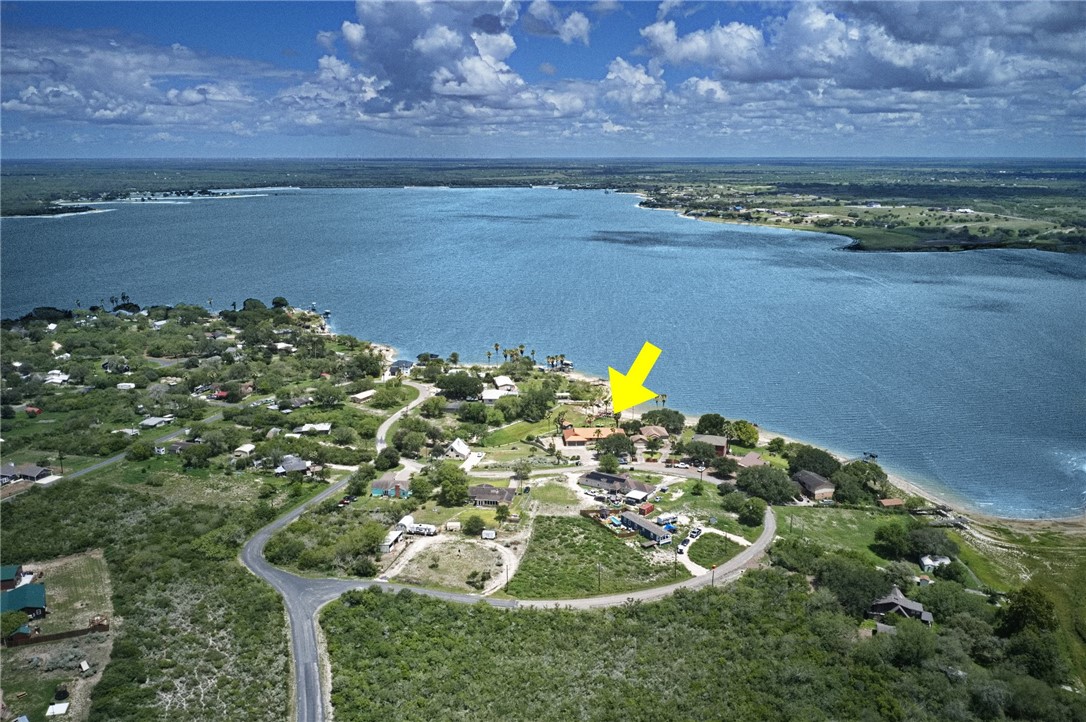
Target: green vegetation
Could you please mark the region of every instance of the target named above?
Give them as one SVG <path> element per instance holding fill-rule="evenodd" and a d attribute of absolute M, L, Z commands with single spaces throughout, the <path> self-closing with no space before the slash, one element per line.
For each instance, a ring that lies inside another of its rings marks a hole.
<path fill-rule="evenodd" d="M 452 605 L 408 593 L 351 592 L 325 609 L 320 620 L 329 643 L 333 674 L 332 698 L 337 720 L 407 719 L 570 720 L 657 719 L 665 709 L 669 718 L 746 720 L 795 719 L 975 720 L 1003 716 L 1014 719 L 1072 719 L 1079 697 L 1020 674 L 983 666 L 963 650 L 983 657 L 982 649 L 973 650 L 965 627 L 925 628 L 901 623 L 898 635 L 859 639 L 856 620 L 843 614 L 833 598 L 822 592 L 810 594 L 802 576 L 772 570 L 752 572 L 730 587 L 680 593 L 654 604 L 634 604 L 615 610 L 570 612 L 558 609 L 505 611 L 488 607 Z M 389 659 L 426 659 L 426 664 L 389 664 Z M 500 684 L 490 675 L 480 675 L 478 670 L 501 670 Z M 946 668 L 964 671 L 964 677 L 945 673 Z"/>
<path fill-rule="evenodd" d="M 649 553 L 620 539 L 599 524 L 583 517 L 552 517 L 540 516 L 535 519 L 531 540 L 516 574 L 505 589 L 510 595 L 520 598 L 567 598 L 623 592 L 652 587 L 689 577 L 685 568 L 675 566 L 671 561 L 653 561 Z"/>
<path fill-rule="evenodd" d="M 434 545 L 415 556 L 395 578 L 396 582 L 417 585 L 463 593 L 478 592 L 491 579 L 500 578 L 504 572 L 501 554 L 478 542 L 470 540 L 457 540 Z"/>
<path fill-rule="evenodd" d="M 532 500 L 547 504 L 570 506 L 577 506 L 578 499 L 576 493 L 565 484 L 560 482 L 551 481 L 532 488 L 531 493 Z"/>
<path fill-rule="evenodd" d="M 206 719 L 209 714 L 225 718 L 280 720 L 287 714 L 285 679 L 289 671 L 283 607 L 276 593 L 243 569 L 236 559 L 242 543 L 259 527 L 309 493 L 304 487 L 283 485 L 257 503 L 241 503 L 236 495 L 217 496 L 213 490 L 228 478 L 210 476 L 200 501 L 167 492 L 170 477 L 148 472 L 146 484 L 119 484 L 112 468 L 73 482 L 63 482 L 46 489 L 36 488 L 4 504 L 1 540 L 5 564 L 44 560 L 102 547 L 112 583 L 114 612 L 126 622 L 113 628 L 112 659 L 93 693 L 90 720 Z M 71 574 L 72 589 L 86 588 L 78 574 Z M 254 486 L 245 498 L 252 500 L 262 491 Z"/>
<path fill-rule="evenodd" d="M 691 561 L 707 569 L 721 565 L 741 551 L 740 545 L 719 534 L 703 532 L 701 536 L 690 545 L 687 552 Z"/>

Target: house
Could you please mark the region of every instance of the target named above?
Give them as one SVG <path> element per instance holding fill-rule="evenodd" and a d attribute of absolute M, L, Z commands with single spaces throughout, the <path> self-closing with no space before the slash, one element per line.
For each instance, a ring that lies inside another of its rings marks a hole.
<path fill-rule="evenodd" d="M 669 433 L 664 427 L 656 425 L 649 425 L 640 427 L 640 435 L 648 439 L 660 439 L 665 440 L 669 438 Z"/>
<path fill-rule="evenodd" d="M 28 624 L 23 624 L 3 640 L 8 644 L 14 646 L 24 643 L 32 636 L 32 630 Z M 26 716 L 18 718 L 30 722 Z"/>
<path fill-rule="evenodd" d="M 71 375 L 62 373 L 60 370 L 55 369 L 49 371 L 45 376 L 43 383 L 45 384 L 60 385 L 67 383 Z"/>
<path fill-rule="evenodd" d="M 43 615 L 47 612 L 45 586 L 41 584 L 32 583 L 23 585 L 9 591 L 0 592 L 0 613 L 11 611 L 23 611 L 33 619 Z"/>
<path fill-rule="evenodd" d="M 623 511 L 620 516 L 621 525 L 626 528 L 630 529 L 647 538 L 661 545 L 666 544 L 671 542 L 671 534 L 658 525 L 646 518 L 629 511 Z"/>
<path fill-rule="evenodd" d="M 924 572 L 927 573 L 933 572 L 936 568 L 944 566 L 950 565 L 952 561 L 949 557 L 945 556 L 931 555 L 926 555 L 920 558 L 920 565 Z"/>
<path fill-rule="evenodd" d="M 173 420 L 173 416 L 169 416 L 162 417 L 152 416 L 144 419 L 140 422 L 139 426 L 146 429 L 155 428 L 171 423 Z"/>
<path fill-rule="evenodd" d="M 165 453 L 173 455 L 181 454 L 186 448 L 198 445 L 196 442 L 179 441 L 171 444 L 165 449 Z"/>
<path fill-rule="evenodd" d="M 371 497 L 407 498 L 411 496 L 411 484 L 410 480 L 396 480 L 394 477 L 391 476 L 376 480 L 371 483 Z"/>
<path fill-rule="evenodd" d="M 908 599 L 896 585 L 888 595 L 872 603 L 868 613 L 871 618 L 881 619 L 888 614 L 896 614 L 921 621 L 929 625 L 934 621 L 931 612 L 924 611 L 924 607 L 921 603 Z"/>
<path fill-rule="evenodd" d="M 722 457 L 727 455 L 729 446 L 727 437 L 718 435 L 700 434 L 693 434 L 692 441 L 707 443 L 714 448 L 715 456 Z"/>
<path fill-rule="evenodd" d="M 298 427 L 294 428 L 293 432 L 297 434 L 329 434 L 332 428 L 332 422 L 320 422 L 318 423 L 308 423 Z"/>
<path fill-rule="evenodd" d="M 15 588 L 23 574 L 23 569 L 21 565 L 3 565 L 0 569 L 0 590 L 6 591 Z"/>
<path fill-rule="evenodd" d="M 407 360 L 399 360 L 392 363 L 389 369 L 389 374 L 397 376 L 408 374 L 414 365 L 414 362 Z"/>
<path fill-rule="evenodd" d="M 590 443 L 616 434 L 625 435 L 624 430 L 607 427 L 568 427 L 563 430 L 563 438 L 564 444 L 568 447 L 578 446 L 582 447 Z"/>
<path fill-rule="evenodd" d="M 389 531 L 385 538 L 380 544 L 378 548 L 378 553 L 387 553 L 391 552 L 395 545 L 403 538 L 404 532 L 400 529 L 394 529 Z"/>
<path fill-rule="evenodd" d="M 655 490 L 653 486 L 634 479 L 628 474 L 612 474 L 596 470 L 584 474 L 578 481 L 579 484 L 613 493 L 625 495 L 635 491 L 646 493 L 646 497 Z"/>
<path fill-rule="evenodd" d="M 749 468 L 766 465 L 767 463 L 756 451 L 751 451 L 737 460 L 737 462 L 740 468 Z"/>
<path fill-rule="evenodd" d="M 516 385 L 510 377 L 504 375 L 500 375 L 493 378 L 493 384 L 497 390 L 503 391 L 516 394 L 518 390 Z"/>
<path fill-rule="evenodd" d="M 233 453 L 235 458 L 240 458 L 249 457 L 255 450 L 255 445 L 251 443 L 246 443 L 236 448 Z"/>
<path fill-rule="evenodd" d="M 822 476 L 813 472 L 806 470 L 800 470 L 793 475 L 792 479 L 800 485 L 807 496 L 816 501 L 832 498 L 835 487 L 829 480 Z"/>
<path fill-rule="evenodd" d="M 447 448 L 445 454 L 446 457 L 455 457 L 465 461 L 470 456 L 471 452 L 469 446 L 460 438 L 456 438 Z"/>
<path fill-rule="evenodd" d="M 51 474 L 50 470 L 30 463 L 18 465 L 14 469 L 14 474 L 17 479 L 36 481 L 46 478 Z"/>
<path fill-rule="evenodd" d="M 510 504 L 515 498 L 516 490 L 508 487 L 501 488 L 483 484 L 468 487 L 469 496 L 475 506 L 486 507 L 496 507 L 502 504 Z"/>
<path fill-rule="evenodd" d="M 7 484 L 18 480 L 15 470 L 15 464 L 12 462 L 5 462 L 0 467 L 0 484 Z"/>
<path fill-rule="evenodd" d="M 498 389 L 485 388 L 481 393 L 480 400 L 487 405 L 492 405 L 499 399 L 508 395 L 514 395 L 514 393 Z"/>
<path fill-rule="evenodd" d="M 275 476 L 282 476 L 294 472 L 308 473 L 310 469 L 310 462 L 292 455 L 285 455 L 282 459 L 280 465 L 274 469 Z"/>
<path fill-rule="evenodd" d="M 886 499 L 880 499 L 879 504 L 884 508 L 899 508 L 904 506 L 904 502 L 902 499 L 894 498 L 888 498 Z"/>
<path fill-rule="evenodd" d="M 376 393 L 376 389 L 369 389 L 352 395 L 349 397 L 352 402 L 358 403 L 362 403 L 374 397 Z"/>

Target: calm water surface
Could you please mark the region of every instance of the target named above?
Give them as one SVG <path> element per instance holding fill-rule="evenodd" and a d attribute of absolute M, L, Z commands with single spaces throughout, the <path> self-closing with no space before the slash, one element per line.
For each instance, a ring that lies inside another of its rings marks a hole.
<path fill-rule="evenodd" d="M 639 210 L 633 196 L 547 189 L 354 189 L 279 192 L 256 198 L 199 200 L 186 204 L 126 204 L 111 212 L 64 218 L 8 219 L 2 222 L 2 314 L 16 316 L 38 305 L 85 306 L 125 291 L 139 304 L 213 301 L 217 309 L 250 297 L 284 295 L 293 303 L 333 309 L 333 325 L 338 331 L 393 344 L 408 358 L 426 350 L 482 362 L 494 342 L 537 349 L 537 357 L 564 352 L 583 371 L 605 375 L 607 365 L 628 366 L 645 339 L 664 349 L 647 385 L 668 396 L 668 405 L 690 413 L 721 412 L 852 455 L 875 451 L 885 467 L 985 512 L 1015 517 L 1081 514 L 1086 498 L 1086 257 L 1023 251 L 863 254 L 840 251 L 840 237 L 697 222 L 667 212 Z"/>

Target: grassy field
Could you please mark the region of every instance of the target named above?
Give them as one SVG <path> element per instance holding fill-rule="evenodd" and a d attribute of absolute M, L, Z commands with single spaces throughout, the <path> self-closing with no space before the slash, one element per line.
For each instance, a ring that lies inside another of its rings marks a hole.
<path fill-rule="evenodd" d="M 715 565 L 718 566 L 734 556 L 741 551 L 740 545 L 720 535 L 712 533 L 703 533 L 699 538 L 692 542 L 687 551 L 690 559 L 697 564 L 708 569 Z"/>
<path fill-rule="evenodd" d="M 488 573 L 491 578 L 497 578 L 504 573 L 502 560 L 500 554 L 476 541 L 464 539 L 447 541 L 432 546 L 420 553 L 408 563 L 402 572 L 395 577 L 396 582 L 471 594 L 480 590 L 467 583 L 468 576 L 473 572 L 481 574 Z"/>
<path fill-rule="evenodd" d="M 617 593 L 657 586 L 689 577 L 685 568 L 663 563 L 654 563 L 648 553 L 623 541 L 597 523 L 581 517 L 542 517 L 536 517 L 531 540 L 517 573 L 506 588 L 509 594 L 523 598 L 569 598 L 599 594 Z"/>
<path fill-rule="evenodd" d="M 535 487 L 531 490 L 531 496 L 533 500 L 548 504 L 571 506 L 576 506 L 578 502 L 577 494 L 565 484 L 558 482 L 547 482 L 539 486 Z"/>
<path fill-rule="evenodd" d="M 829 548 L 847 549 L 859 553 L 874 565 L 884 565 L 890 561 L 879 556 L 872 549 L 875 529 L 891 519 L 889 515 L 868 511 L 814 507 L 777 507 L 778 535 L 784 538 L 798 538 L 810 540 Z"/>
<path fill-rule="evenodd" d="M 49 613 L 41 623 L 42 633 L 47 634 L 89 627 L 91 617 L 100 614 L 108 619 L 112 617 L 111 587 L 107 565 L 101 550 L 94 551 L 64 557 L 41 564 L 31 563 L 28 568 L 44 573 L 41 581 L 45 584 Z"/>
<path fill-rule="evenodd" d="M 526 436 L 530 435 L 537 436 L 553 432 L 556 428 L 554 423 L 549 417 L 537 422 L 519 421 L 499 429 L 487 435 L 483 440 L 483 447 L 499 447 L 509 444 L 523 441 Z"/>

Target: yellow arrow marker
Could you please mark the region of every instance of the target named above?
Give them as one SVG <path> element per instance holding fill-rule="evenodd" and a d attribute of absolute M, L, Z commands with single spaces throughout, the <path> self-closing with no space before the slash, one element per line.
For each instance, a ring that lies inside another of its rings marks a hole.
<path fill-rule="evenodd" d="M 613 412 L 618 413 L 655 398 L 657 394 L 643 385 L 662 350 L 648 342 L 645 342 L 628 373 L 624 374 L 609 366 L 609 376 L 612 398 Z"/>

